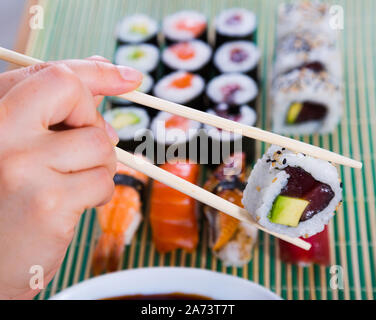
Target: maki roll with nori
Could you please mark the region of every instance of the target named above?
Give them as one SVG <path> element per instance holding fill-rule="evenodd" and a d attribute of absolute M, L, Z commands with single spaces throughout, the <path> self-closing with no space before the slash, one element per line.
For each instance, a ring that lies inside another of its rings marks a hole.
<path fill-rule="evenodd" d="M 241 8 L 231 8 L 223 11 L 218 15 L 215 22 L 216 38 L 216 45 L 217 47 L 221 45 L 226 42 L 236 40 L 253 40 L 253 36 L 255 32 L 257 25 L 256 17 L 254 13 L 248 10 Z"/>
<path fill-rule="evenodd" d="M 119 137 L 119 142 L 118 146 L 123 149 L 129 151 L 133 152 L 136 150 L 137 146 L 141 144 L 144 137 L 146 133 L 150 123 L 150 117 L 144 109 L 132 106 L 127 107 L 121 107 L 108 110 L 104 114 L 104 120 L 110 124 L 116 131 Z"/>
<path fill-rule="evenodd" d="M 119 46 L 116 52 L 115 57 L 115 63 L 118 65 L 128 66 L 134 68 L 143 73 L 147 73 L 155 78 L 156 76 L 157 67 L 159 62 L 160 54 L 159 50 L 156 46 L 149 44 L 138 44 L 136 45 L 125 45 Z"/>
<path fill-rule="evenodd" d="M 250 76 L 254 79 L 257 79 L 257 67 L 260 57 L 260 52 L 256 46 L 252 42 L 248 41 L 232 41 L 224 44 L 218 48 L 214 56 L 214 65 L 218 73 L 244 73 Z"/>
<path fill-rule="evenodd" d="M 200 123 L 183 117 L 178 116 L 162 111 L 161 110 L 153 120 L 151 124 L 151 129 L 155 143 L 155 159 L 158 164 L 168 162 L 178 158 L 182 159 L 185 158 L 189 158 L 197 163 L 198 155 L 197 137 L 201 125 Z"/>
<path fill-rule="evenodd" d="M 162 57 L 162 61 L 165 68 L 164 72 L 167 73 L 178 70 L 182 70 L 194 73 L 197 73 L 204 77 L 207 77 L 209 73 L 208 67 L 212 54 L 212 50 L 210 46 L 204 42 L 200 40 L 191 40 L 193 41 L 182 42 L 173 44 L 166 48 L 163 52 Z"/>
<path fill-rule="evenodd" d="M 198 39 L 205 41 L 207 41 L 207 19 L 202 13 L 194 11 L 188 10 L 177 12 L 166 17 L 163 22 L 163 33 L 168 44 L 169 43 L 188 41 Z"/>
<path fill-rule="evenodd" d="M 341 84 L 338 79 L 330 75 L 325 71 L 318 72 L 310 67 L 304 67 L 279 76 L 274 79 L 272 87 L 273 119 L 273 131 L 284 134 L 313 134 L 318 133 L 323 134 L 332 132 L 340 121 L 343 101 L 341 89 Z"/>
<path fill-rule="evenodd" d="M 244 206 L 259 224 L 270 230 L 293 237 L 309 237 L 323 230 L 325 225 L 329 222 L 342 199 L 342 188 L 336 168 L 330 163 L 326 161 L 307 156 L 301 153 L 297 153 L 272 145 L 262 158 L 258 160 L 252 171 L 245 189 L 243 199 Z"/>
<path fill-rule="evenodd" d="M 216 105 L 220 103 L 225 103 L 231 105 L 242 105 L 246 104 L 252 106 L 250 107 L 255 107 L 255 100 L 258 94 L 258 90 L 256 82 L 250 77 L 246 75 L 238 73 L 229 73 L 220 75 L 212 79 L 208 84 L 206 90 L 206 96 L 207 100 L 206 102 L 209 107 Z"/>
<path fill-rule="evenodd" d="M 118 41 L 122 44 L 132 44 L 151 43 L 157 45 L 157 36 L 159 27 L 157 21 L 148 16 L 141 14 L 136 14 L 130 16 L 124 17 L 119 23 L 117 29 L 117 35 Z"/>
<path fill-rule="evenodd" d="M 208 165 L 214 167 L 222 163 L 232 154 L 236 152 L 243 152 L 246 157 L 245 160 L 249 163 L 254 160 L 255 146 L 255 140 L 236 133 L 225 131 L 205 124 L 205 131 L 208 137 Z M 234 121 L 250 126 L 254 126 L 257 118 L 256 112 L 250 107 L 246 105 L 238 106 L 230 105 L 223 103 L 221 103 L 214 108 L 207 111 L 207 113 L 215 115 Z"/>
<path fill-rule="evenodd" d="M 322 70 L 326 71 L 336 77 L 340 78 L 342 74 L 341 62 L 341 58 L 336 41 L 323 34 L 308 30 L 300 30 L 298 31 L 294 31 L 280 38 L 277 43 L 276 56 L 274 67 L 274 71 L 276 75 L 288 72 L 295 68 L 309 67 L 316 70 L 318 72 Z"/>
<path fill-rule="evenodd" d="M 332 17 L 329 11 L 330 4 L 319 1 L 297 1 L 292 3 L 285 3 L 280 5 L 278 9 L 278 27 L 277 31 L 278 37 L 280 37 L 295 31 L 304 29 L 313 30 L 318 33 L 331 37 L 337 37 L 338 35 L 337 31 L 333 28 L 331 28 L 330 20 Z"/>
<path fill-rule="evenodd" d="M 169 74 L 161 79 L 157 82 L 154 88 L 154 96 L 177 103 L 182 104 L 198 109 L 203 109 L 203 103 L 202 99 L 205 86 L 204 80 L 201 76 L 191 73 L 184 71 L 178 71 Z"/>
<path fill-rule="evenodd" d="M 248 223 L 242 222 L 226 214 L 208 206 L 204 206 L 204 212 L 209 224 L 209 245 L 214 255 L 218 257 L 227 266 L 241 266 L 248 263 L 252 257 L 252 250 L 257 239 L 258 231 L 256 227 Z M 204 186 L 205 189 L 239 206 L 242 206 L 241 201 L 246 182 L 246 175 L 245 177 L 246 167 L 245 156 L 241 153 L 237 153 L 226 159 L 225 163 L 216 169 Z"/>

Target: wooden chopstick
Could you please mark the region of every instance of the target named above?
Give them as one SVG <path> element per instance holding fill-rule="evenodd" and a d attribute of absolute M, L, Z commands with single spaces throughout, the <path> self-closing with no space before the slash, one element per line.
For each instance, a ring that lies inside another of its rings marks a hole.
<path fill-rule="evenodd" d="M 134 91 L 118 96 L 118 97 L 143 105 L 190 119 L 229 131 L 261 141 L 287 148 L 295 152 L 299 152 L 317 158 L 329 161 L 335 163 L 355 168 L 362 169 L 362 163 L 358 161 L 338 154 L 325 149 L 267 131 L 254 127 L 246 125 L 208 113 L 191 108 L 136 91 Z"/>
<path fill-rule="evenodd" d="M 134 169 L 143 173 L 148 176 L 165 184 L 199 201 L 231 216 L 241 221 L 252 224 L 259 229 L 305 250 L 309 250 L 311 248 L 311 244 L 299 238 L 292 238 L 288 236 L 276 233 L 266 229 L 253 220 L 250 214 L 244 209 L 210 192 L 168 172 L 150 163 L 149 162 L 119 148 L 115 147 L 118 161 Z M 0 59 L 23 66 L 27 66 L 44 62 L 0 47 Z"/>
<path fill-rule="evenodd" d="M 283 147 L 296 152 L 300 152 L 310 156 L 346 166 L 361 169 L 363 164 L 358 161 L 338 154 L 325 149 L 283 136 L 275 134 L 271 132 L 223 118 L 175 103 L 136 91 L 134 91 L 118 96 L 124 99 L 143 105 L 159 110 L 164 111 L 216 127 L 258 140 Z M 28 66 L 33 64 L 42 63 L 43 61 L 34 58 L 0 47 L 0 59 L 23 66 Z"/>

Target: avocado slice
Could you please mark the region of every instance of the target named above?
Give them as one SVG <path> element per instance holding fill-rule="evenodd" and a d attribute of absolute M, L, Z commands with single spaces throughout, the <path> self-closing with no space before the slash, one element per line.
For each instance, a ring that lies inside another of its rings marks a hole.
<path fill-rule="evenodd" d="M 296 103 L 291 104 L 289 110 L 287 114 L 286 120 L 287 124 L 294 124 L 298 116 L 301 111 L 303 106 L 302 103 L 298 102 L 294 102 Z"/>
<path fill-rule="evenodd" d="M 288 226 L 295 227 L 299 224 L 300 219 L 305 209 L 308 205 L 309 201 L 301 199 L 284 196 L 277 196 L 272 208 L 268 217 L 271 222 Z"/>
<path fill-rule="evenodd" d="M 115 115 L 111 123 L 114 128 L 114 129 L 119 130 L 125 127 L 132 125 L 134 125 L 140 122 L 140 118 L 134 113 L 130 112 L 128 113 L 119 113 Z"/>

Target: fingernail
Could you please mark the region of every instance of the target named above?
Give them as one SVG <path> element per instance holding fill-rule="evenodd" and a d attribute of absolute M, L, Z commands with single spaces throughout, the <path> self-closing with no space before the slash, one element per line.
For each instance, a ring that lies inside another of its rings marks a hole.
<path fill-rule="evenodd" d="M 105 127 L 107 134 L 109 137 L 114 146 L 116 146 L 118 144 L 119 140 L 119 138 L 116 131 L 115 130 L 109 123 L 105 122 Z"/>
<path fill-rule="evenodd" d="M 110 60 L 109 60 L 106 58 L 102 56 L 98 55 L 92 55 L 94 56 L 90 56 L 89 58 L 86 58 L 90 60 L 95 60 L 104 62 L 111 63 Z"/>
<path fill-rule="evenodd" d="M 120 74 L 125 80 L 130 82 L 141 83 L 143 78 L 143 77 L 142 73 L 132 68 L 127 67 L 123 66 L 117 66 L 118 69 Z"/>

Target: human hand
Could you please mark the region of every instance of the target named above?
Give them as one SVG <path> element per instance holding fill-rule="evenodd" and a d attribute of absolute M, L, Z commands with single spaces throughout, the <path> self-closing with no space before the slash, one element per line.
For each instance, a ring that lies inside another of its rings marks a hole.
<path fill-rule="evenodd" d="M 142 75 L 135 70 L 125 67 L 117 67 L 98 57 L 94 57 L 87 60 L 72 60 L 48 63 L 0 74 L 0 257 L 0 298 L 31 298 L 39 292 L 30 288 L 29 282 L 32 275 L 29 272 L 31 266 L 38 265 L 43 268 L 45 285 L 50 281 L 62 262 L 80 216 L 85 209 L 101 205 L 110 200 L 114 189 L 113 178 L 116 168 L 116 158 L 113 147 L 118 141 L 115 131 L 105 123 L 96 108 L 103 95 L 116 95 L 136 89 L 142 81 Z M 55 131 L 51 129 L 62 124 L 65 130 Z"/>

